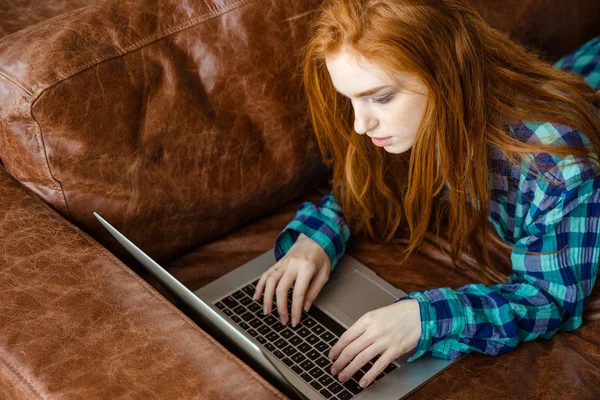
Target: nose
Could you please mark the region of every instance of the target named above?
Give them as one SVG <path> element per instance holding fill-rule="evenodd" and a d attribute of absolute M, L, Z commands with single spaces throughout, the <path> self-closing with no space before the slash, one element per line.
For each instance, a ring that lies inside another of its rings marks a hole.
<path fill-rule="evenodd" d="M 354 128 L 357 133 L 362 135 L 375 129 L 378 125 L 378 120 L 367 113 L 354 108 L 355 116 Z"/>

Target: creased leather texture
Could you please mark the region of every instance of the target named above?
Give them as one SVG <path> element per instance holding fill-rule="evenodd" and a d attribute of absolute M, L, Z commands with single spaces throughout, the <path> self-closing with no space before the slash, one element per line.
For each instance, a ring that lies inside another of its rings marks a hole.
<path fill-rule="evenodd" d="M 196 1 L 169 0 L 137 1 L 116 0 L 73 11 L 51 23 L 42 23 L 0 41 L 0 73 L 3 128 L 0 140 L 0 155 L 7 170 L 27 187 L 118 255 L 125 254 L 91 214 L 96 211 L 157 260 L 162 260 L 226 233 L 283 205 L 326 178 L 303 101 L 299 71 L 299 48 L 307 41 L 308 27 L 305 11 L 314 7 L 317 1 L 274 1 L 246 0 Z"/>
<path fill-rule="evenodd" d="M 600 291 L 597 283 L 584 314 L 584 324 L 574 332 L 558 332 L 550 341 L 540 340 L 520 343 L 516 350 L 499 356 L 488 356 L 476 353 L 470 354 L 427 383 L 408 398 L 412 399 L 486 399 L 495 398 L 518 399 L 600 399 L 600 313 L 597 306 L 600 302 Z M 172 261 L 167 267 L 172 274 L 193 290 L 203 286 L 268 250 L 281 230 L 294 216 L 298 206 L 304 201 L 318 202 L 328 190 L 320 189 L 311 192 L 299 199 L 290 203 L 272 215 L 241 228 L 217 241 L 202 246 L 192 252 Z M 399 264 L 399 251 L 390 246 L 359 241 L 347 249 L 347 253 L 371 268 L 385 280 L 407 292 L 438 287 L 449 287 L 456 288 L 468 283 L 481 282 L 487 284 L 482 273 L 478 272 L 472 259 L 466 256 L 462 258 L 467 268 L 463 270 L 453 267 L 449 257 L 440 250 L 449 251 L 449 243 L 445 237 L 437 238 L 430 231 L 421 248 L 403 264 Z M 490 255 L 495 266 L 505 273 L 510 271 L 509 251 L 490 244 Z M 495 228 L 490 224 L 488 234 L 496 236 Z M 155 281 L 150 282 L 164 293 Z"/>
<path fill-rule="evenodd" d="M 25 0 L 14 0 L 10 1 L 0 1 L 0 38 L 21 30 L 38 23 L 61 15 L 73 10 L 102 2 L 103 0 L 59 0 L 47 1 Z"/>
<path fill-rule="evenodd" d="M 100 245 L 26 190 L 0 167 L 0 399 L 51 398 L 115 398 L 280 399 L 285 397 L 244 363 L 230 353 Z"/>

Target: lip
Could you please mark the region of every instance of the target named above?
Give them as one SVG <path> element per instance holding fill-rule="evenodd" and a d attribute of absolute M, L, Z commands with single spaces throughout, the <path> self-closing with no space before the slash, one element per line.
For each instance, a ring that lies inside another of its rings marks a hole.
<path fill-rule="evenodd" d="M 391 142 L 392 137 L 381 138 L 377 138 L 371 137 L 373 143 L 378 146 L 383 147 L 387 145 Z"/>

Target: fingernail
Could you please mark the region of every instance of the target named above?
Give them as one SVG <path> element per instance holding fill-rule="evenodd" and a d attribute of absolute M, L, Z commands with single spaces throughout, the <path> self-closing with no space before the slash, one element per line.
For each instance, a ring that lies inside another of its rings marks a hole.
<path fill-rule="evenodd" d="M 362 379 L 359 384 L 360 384 L 360 386 L 364 388 L 364 386 L 365 388 L 367 383 L 366 379 Z"/>
<path fill-rule="evenodd" d="M 267 306 L 265 305 L 263 309 L 264 315 L 268 314 L 267 313 Z"/>
<path fill-rule="evenodd" d="M 305 313 L 306 312 L 308 312 L 310 305 L 309 301 L 308 303 L 307 301 L 304 306 Z"/>
<path fill-rule="evenodd" d="M 294 327 L 295 328 L 297 324 L 297 322 L 296 317 L 292 317 L 292 327 Z"/>
<path fill-rule="evenodd" d="M 332 367 L 331 372 L 332 375 L 335 375 L 337 373 L 337 369 L 334 367 Z"/>

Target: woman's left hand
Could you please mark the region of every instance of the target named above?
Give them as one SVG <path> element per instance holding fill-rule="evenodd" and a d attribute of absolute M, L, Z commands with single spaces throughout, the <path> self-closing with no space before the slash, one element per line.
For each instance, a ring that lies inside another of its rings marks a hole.
<path fill-rule="evenodd" d="M 367 312 L 356 321 L 340 338 L 330 351 L 329 358 L 335 361 L 332 366 L 332 374 L 336 375 L 339 371 L 338 379 L 343 382 L 350 378 L 357 371 L 376 356 L 382 354 L 360 381 L 366 380 L 366 384 L 360 386 L 365 387 L 371 382 L 396 358 L 416 348 L 421 335 L 421 321 L 418 301 L 414 299 L 405 299 L 387 306 Z"/>

